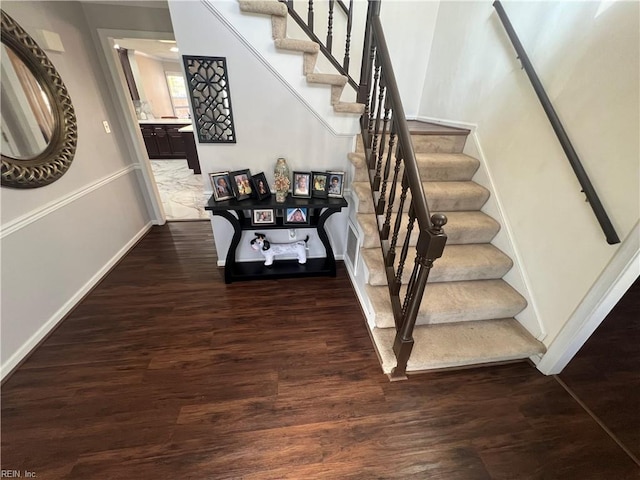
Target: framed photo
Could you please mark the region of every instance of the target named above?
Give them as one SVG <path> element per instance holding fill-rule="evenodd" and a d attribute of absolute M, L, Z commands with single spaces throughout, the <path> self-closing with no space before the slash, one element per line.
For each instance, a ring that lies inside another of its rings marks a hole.
<path fill-rule="evenodd" d="M 253 184 L 254 190 L 258 199 L 261 200 L 270 196 L 271 194 L 270 188 L 264 173 L 260 172 L 252 177 Z"/>
<path fill-rule="evenodd" d="M 305 225 L 309 224 L 308 208 L 296 207 L 294 208 L 286 208 L 283 223 L 289 225 Z"/>
<path fill-rule="evenodd" d="M 232 188 L 237 200 L 242 200 L 250 198 L 253 196 L 253 188 L 251 184 L 251 174 L 249 168 L 244 170 L 240 170 L 229 173 Z"/>
<path fill-rule="evenodd" d="M 323 198 L 327 198 L 327 192 L 328 178 L 329 174 L 326 172 L 312 172 L 312 197 Z"/>
<path fill-rule="evenodd" d="M 343 197 L 344 183 L 345 172 L 339 172 L 329 171 L 328 174 L 329 180 L 327 189 L 328 197 L 341 198 Z"/>
<path fill-rule="evenodd" d="M 276 222 L 276 215 L 274 209 L 252 209 L 251 221 L 253 226 L 268 225 L 274 225 Z"/>
<path fill-rule="evenodd" d="M 213 189 L 213 195 L 215 201 L 220 201 L 229 199 L 234 198 L 234 194 L 232 190 L 231 185 L 230 177 L 228 172 L 219 172 L 215 173 L 210 173 L 210 178 Z"/>
<path fill-rule="evenodd" d="M 293 183 L 292 196 L 302 198 L 311 198 L 311 172 L 305 172 L 293 171 Z"/>

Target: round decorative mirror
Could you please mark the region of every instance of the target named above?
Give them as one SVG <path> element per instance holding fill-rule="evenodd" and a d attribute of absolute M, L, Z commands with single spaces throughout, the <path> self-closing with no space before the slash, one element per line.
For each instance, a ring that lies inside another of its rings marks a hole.
<path fill-rule="evenodd" d="M 2 163 L 1 170 L 1 186 L 20 188 L 33 188 L 45 186 L 60 178 L 68 169 L 74 157 L 77 141 L 77 130 L 76 119 L 72 103 L 65 86 L 57 71 L 44 52 L 28 34 L 5 12 L 1 10 L 1 97 L 0 150 Z"/>

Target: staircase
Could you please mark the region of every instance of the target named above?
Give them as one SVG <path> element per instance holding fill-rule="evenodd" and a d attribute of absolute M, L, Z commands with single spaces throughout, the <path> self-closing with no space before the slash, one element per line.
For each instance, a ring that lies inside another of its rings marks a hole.
<path fill-rule="evenodd" d="M 472 181 L 480 162 L 462 153 L 468 131 L 411 122 L 411 136 L 420 175 L 430 211 L 445 214 L 448 220 L 445 229 L 447 244 L 443 255 L 430 271 L 427 286 L 417 314 L 412 349 L 406 367 L 408 373 L 427 370 L 488 364 L 525 359 L 544 352 L 544 348 L 514 317 L 527 306 L 527 301 L 502 278 L 513 266 L 512 260 L 491 243 L 501 227 L 498 222 L 481 211 L 491 192 Z M 350 272 L 365 310 L 369 313 L 368 324 L 385 373 L 394 378 L 402 378 L 403 366 L 399 376 L 394 373 L 397 364 L 394 343 L 397 331 L 387 281 L 389 269 L 385 265 L 381 247 L 380 235 L 385 217 L 376 213 L 376 203 L 380 196 L 379 185 L 372 191 L 373 169 L 368 166 L 361 141 L 357 150 L 348 156 L 353 166 L 351 189 L 352 222 L 358 226 L 360 247 L 359 254 L 363 267 Z M 330 86 L 330 102 L 336 114 L 368 114 L 365 104 L 341 101 L 341 97 L 348 80 L 345 75 L 316 73 L 316 62 L 320 49 L 317 42 L 287 38 L 286 28 L 288 11 L 285 4 L 272 0 L 261 1 L 239 0 L 240 10 L 247 14 L 268 15 L 271 19 L 273 40 L 278 50 L 300 52 L 303 56 L 303 73 L 308 83 Z M 408 267 L 402 270 L 401 298 L 410 282 L 418 236 L 417 227 L 409 237 L 409 254 L 404 262 Z M 402 190 L 399 179 L 396 188 L 387 189 L 395 194 L 393 205 L 403 204 L 397 200 Z M 400 232 L 397 244 L 403 245 L 407 233 Z M 392 226 L 395 222 L 395 209 L 389 218 Z M 394 164 L 395 160 L 392 154 L 386 162 Z M 379 124 L 381 106 L 377 108 Z M 396 178 L 402 179 L 402 168 Z"/>
<path fill-rule="evenodd" d="M 471 180 L 479 166 L 479 161 L 462 153 L 467 131 L 415 122 L 409 122 L 412 129 L 412 139 L 425 192 L 432 211 L 443 213 L 449 218 L 445 228 L 448 238 L 443 257 L 437 260 L 430 274 L 413 333 L 415 344 L 407 366 L 407 372 L 476 365 L 522 359 L 544 352 L 544 346 L 530 335 L 514 317 L 526 307 L 527 301 L 501 278 L 512 268 L 512 260 L 490 243 L 500 229 L 499 223 L 480 210 L 489 198 L 489 191 Z M 373 324 L 372 333 L 385 373 L 390 373 L 397 364 L 392 348 L 396 333 L 378 232 L 384 218 L 375 214 L 368 168 L 360 145 L 358 151 L 349 155 L 355 171 L 352 187 L 357 212 L 355 220 L 364 234 L 360 253 L 366 276 L 365 294 L 373 310 Z M 418 237 L 417 232 L 413 232 L 408 244 L 415 247 Z M 409 280 L 410 268 L 403 271 L 403 285 Z M 406 263 L 411 266 L 414 260 L 409 253 Z M 402 244 L 404 237 L 397 241 Z"/>
<path fill-rule="evenodd" d="M 258 1 L 254 0 L 239 0 L 240 11 L 248 14 L 269 15 L 272 23 L 272 36 L 277 49 L 285 51 L 300 52 L 303 56 L 303 73 L 308 84 L 328 85 L 331 89 L 330 102 L 335 113 L 340 113 L 361 115 L 364 111 L 364 105 L 359 103 L 341 101 L 341 97 L 348 80 L 347 76 L 338 74 L 324 73 L 317 73 L 315 70 L 321 45 L 313 41 L 287 38 L 287 21 L 288 13 L 287 6 L 283 3 L 273 0 Z"/>

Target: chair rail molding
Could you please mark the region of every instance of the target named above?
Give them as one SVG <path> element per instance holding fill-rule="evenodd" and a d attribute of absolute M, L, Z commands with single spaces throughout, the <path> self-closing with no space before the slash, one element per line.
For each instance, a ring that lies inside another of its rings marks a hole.
<path fill-rule="evenodd" d="M 129 165 L 121 169 L 98 180 L 88 184 L 48 203 L 2 225 L 0 233 L 0 239 L 4 238 L 39 220 L 57 210 L 64 207 L 69 204 L 114 181 L 121 177 L 139 169 L 138 165 Z"/>

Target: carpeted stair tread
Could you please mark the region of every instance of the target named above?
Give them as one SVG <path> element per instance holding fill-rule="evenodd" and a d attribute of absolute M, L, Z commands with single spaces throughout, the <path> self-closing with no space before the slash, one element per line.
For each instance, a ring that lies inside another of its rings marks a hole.
<path fill-rule="evenodd" d="M 474 365 L 522 359 L 526 359 L 534 355 L 544 353 L 545 349 L 544 345 L 530 336 L 514 318 L 501 319 L 449 324 L 417 326 L 413 332 L 414 346 L 407 368 L 407 372 L 433 369 Z M 375 328 L 372 333 L 377 348 L 380 355 L 385 373 L 390 373 L 397 363 L 392 349 L 395 332 L 394 328 L 384 329 Z"/>
<path fill-rule="evenodd" d="M 435 261 L 434 267 L 430 271 L 428 282 L 435 282 L 496 279 L 503 277 L 513 266 L 512 260 L 492 244 L 471 244 L 469 245 L 449 245 L 445 248 L 443 256 Z M 369 271 L 368 284 L 373 285 L 386 285 L 387 281 L 382 256 L 379 249 L 361 249 L 361 256 Z M 415 250 L 411 249 L 406 259 L 402 277 L 402 284 L 408 283 L 413 268 L 415 257 Z M 400 256 L 398 254 L 396 261 L 396 265 Z"/>
<path fill-rule="evenodd" d="M 416 153 L 462 153 L 466 140 L 466 136 L 442 134 L 434 135 L 412 134 L 411 136 L 415 154 Z M 358 142 L 356 152 L 363 152 L 364 150 L 362 142 Z"/>
<path fill-rule="evenodd" d="M 240 0 L 239 3 L 241 11 L 247 13 L 254 13 L 268 15 L 280 16 L 282 17 L 287 16 L 288 13 L 286 5 L 276 0 Z"/>
<path fill-rule="evenodd" d="M 461 211 L 480 210 L 489 197 L 489 193 L 487 189 L 471 181 L 460 182 L 456 181 L 448 182 L 423 182 L 423 186 L 430 209 L 434 212 L 445 211 Z M 371 199 L 371 188 L 368 182 L 352 182 L 352 190 L 358 198 L 358 213 L 374 213 L 373 203 Z M 398 182 L 396 189 L 396 200 L 394 200 L 394 209 L 397 209 L 402 188 Z M 407 197 L 406 206 L 411 199 L 410 191 Z"/>
<path fill-rule="evenodd" d="M 347 82 L 347 77 L 343 75 L 335 74 L 311 73 L 306 75 L 308 83 L 314 83 L 330 85 L 339 86 L 344 86 Z"/>
<path fill-rule="evenodd" d="M 479 211 L 463 211 L 461 212 L 443 212 L 447 217 L 448 221 L 444 228 L 447 237 L 447 245 L 481 243 L 490 243 L 500 229 L 499 223 L 489 216 Z M 364 233 L 363 248 L 375 248 L 380 246 L 379 233 L 377 222 L 382 225 L 384 221 L 384 216 L 378 216 L 376 221 L 376 214 L 363 214 L 357 213 L 356 218 Z M 415 228 L 409 241 L 409 246 L 416 246 L 419 233 Z M 406 231 L 403 227 L 398 237 L 397 245 L 403 245 Z M 389 223 L 393 227 L 397 215 L 393 213 Z"/>
<path fill-rule="evenodd" d="M 333 108 L 336 113 L 348 113 L 361 115 L 364 111 L 366 105 L 362 104 L 353 102 L 338 102 L 333 104 Z"/>
<path fill-rule="evenodd" d="M 281 39 L 275 39 L 274 42 L 277 48 L 285 50 L 308 53 L 315 53 L 319 52 L 319 45 L 315 42 L 305 40 L 301 40 L 288 38 L 283 38 Z"/>
<path fill-rule="evenodd" d="M 347 76 L 329 73 L 315 73 L 315 69 L 318 52 L 320 51 L 320 46 L 317 42 L 286 37 L 288 12 L 286 4 L 275 0 L 253 1 L 239 0 L 240 10 L 247 13 L 270 15 L 272 24 L 272 36 L 275 46 L 279 49 L 303 53 L 303 72 L 309 84 L 322 84 L 331 86 L 330 101 L 334 112 L 340 114 L 350 114 L 361 115 L 365 109 L 365 105 L 354 102 L 340 102 L 342 91 L 348 80 Z"/>
<path fill-rule="evenodd" d="M 471 180 L 478 168 L 480 164 L 478 160 L 465 154 L 447 153 L 416 153 L 416 159 L 421 179 L 425 181 L 462 181 Z M 362 168 L 367 169 L 364 153 L 354 153 L 349 154 L 349 158 L 356 168 Z M 390 179 L 393 174 L 393 167 L 395 167 L 395 155 L 392 155 L 392 163 L 390 173 Z M 402 178 L 403 166 L 400 167 L 398 178 Z M 386 154 L 383 153 L 383 162 L 386 162 Z"/>
<path fill-rule="evenodd" d="M 455 322 L 476 321 L 497 318 L 514 317 L 527 306 L 526 300 L 504 280 L 500 279 L 433 283 L 428 284 L 416 320 L 417 324 L 451 323 Z M 375 313 L 375 323 L 377 327 L 384 328 L 393 327 L 394 323 L 392 309 L 387 286 L 375 286 L 367 285 L 367 294 L 373 306 Z M 401 299 L 405 296 L 406 288 L 401 289 Z"/>

